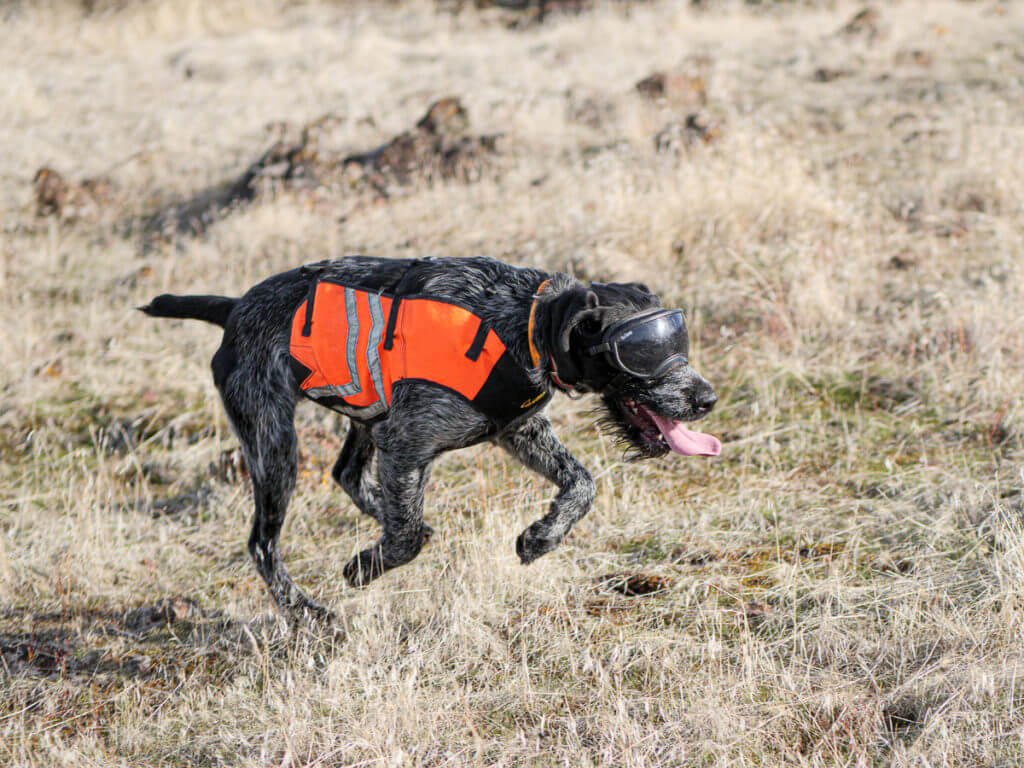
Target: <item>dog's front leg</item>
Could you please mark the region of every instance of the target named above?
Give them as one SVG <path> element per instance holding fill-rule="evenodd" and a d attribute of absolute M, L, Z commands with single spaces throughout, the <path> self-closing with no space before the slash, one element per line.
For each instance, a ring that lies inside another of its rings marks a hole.
<path fill-rule="evenodd" d="M 530 525 L 517 539 L 516 551 L 523 564 L 527 564 L 555 548 L 567 534 L 573 525 L 586 514 L 593 502 L 596 491 L 595 483 L 589 473 L 555 436 L 549 420 L 544 416 L 534 416 L 514 431 L 500 436 L 497 442 L 526 466 L 554 483 L 559 489 L 547 515 Z"/>
<path fill-rule="evenodd" d="M 380 489 L 369 471 L 375 450 L 369 429 L 360 423 L 352 422 L 339 456 L 332 471 L 332 477 L 349 496 L 361 512 L 382 523 L 381 512 L 382 502 Z"/>
<path fill-rule="evenodd" d="M 371 462 L 376 451 L 369 428 L 363 425 L 353 422 L 350 427 L 338 459 L 332 471 L 332 476 L 361 511 L 374 519 L 383 526 L 382 511 L 384 503 L 380 486 L 376 478 L 377 474 Z M 428 540 L 433 534 L 433 528 L 424 522 L 425 536 Z"/>
<path fill-rule="evenodd" d="M 358 587 L 364 586 L 388 570 L 407 563 L 416 557 L 431 532 L 423 522 L 423 510 L 424 490 L 433 458 L 415 458 L 403 453 L 379 450 L 378 455 L 378 472 L 382 501 L 381 506 L 383 533 L 375 545 L 360 552 L 345 566 L 344 575 L 351 586 Z"/>

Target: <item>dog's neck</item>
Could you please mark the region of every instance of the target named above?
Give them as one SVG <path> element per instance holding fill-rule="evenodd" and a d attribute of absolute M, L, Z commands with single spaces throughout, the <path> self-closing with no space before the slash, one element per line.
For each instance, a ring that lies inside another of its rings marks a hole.
<path fill-rule="evenodd" d="M 533 367 L 546 373 L 556 388 L 571 396 L 577 391 L 572 386 L 565 383 L 559 378 L 556 365 L 553 357 L 549 351 L 539 349 L 535 338 L 537 313 L 540 301 L 549 287 L 551 280 L 546 278 L 535 291 L 530 309 L 527 330 L 528 347 Z"/>

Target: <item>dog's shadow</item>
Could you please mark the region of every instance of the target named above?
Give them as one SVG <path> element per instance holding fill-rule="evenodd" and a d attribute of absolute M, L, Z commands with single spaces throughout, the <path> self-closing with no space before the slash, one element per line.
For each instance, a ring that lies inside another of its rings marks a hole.
<path fill-rule="evenodd" d="M 32 678 L 134 680 L 176 680 L 184 676 L 200 675 L 212 684 L 227 682 L 255 659 L 287 658 L 297 653 L 327 661 L 345 638 L 337 626 L 322 626 L 287 620 L 277 613 L 268 613 L 245 622 L 216 611 L 204 610 L 195 600 L 177 595 L 151 604 L 122 609 L 84 608 L 53 612 L 32 612 L 9 608 L 0 613 L 0 669 L 12 678 Z"/>

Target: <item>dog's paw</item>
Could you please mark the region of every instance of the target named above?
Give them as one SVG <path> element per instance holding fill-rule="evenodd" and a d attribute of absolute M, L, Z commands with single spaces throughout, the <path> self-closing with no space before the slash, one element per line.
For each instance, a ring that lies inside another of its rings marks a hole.
<path fill-rule="evenodd" d="M 384 573 L 384 569 L 382 563 L 380 550 L 376 548 L 371 548 L 362 551 L 347 564 L 343 570 L 343 576 L 351 587 L 360 588 L 365 586 Z"/>
<path fill-rule="evenodd" d="M 535 523 L 521 533 L 516 542 L 516 552 L 522 564 L 528 564 L 557 547 L 560 542 L 560 539 L 552 539 L 538 535 Z"/>

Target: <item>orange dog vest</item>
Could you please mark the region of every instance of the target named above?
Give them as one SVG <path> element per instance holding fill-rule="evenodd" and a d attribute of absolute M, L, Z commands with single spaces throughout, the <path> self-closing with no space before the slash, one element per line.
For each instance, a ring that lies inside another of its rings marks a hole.
<path fill-rule="evenodd" d="M 458 305 L 421 296 L 393 296 L 319 280 L 293 315 L 289 348 L 302 393 L 324 405 L 357 418 L 372 419 L 382 415 L 391 405 L 393 387 L 401 381 L 429 382 L 461 395 L 499 427 L 544 406 L 551 395 L 531 382 L 526 371 L 507 354 L 504 342 L 477 315 Z"/>

